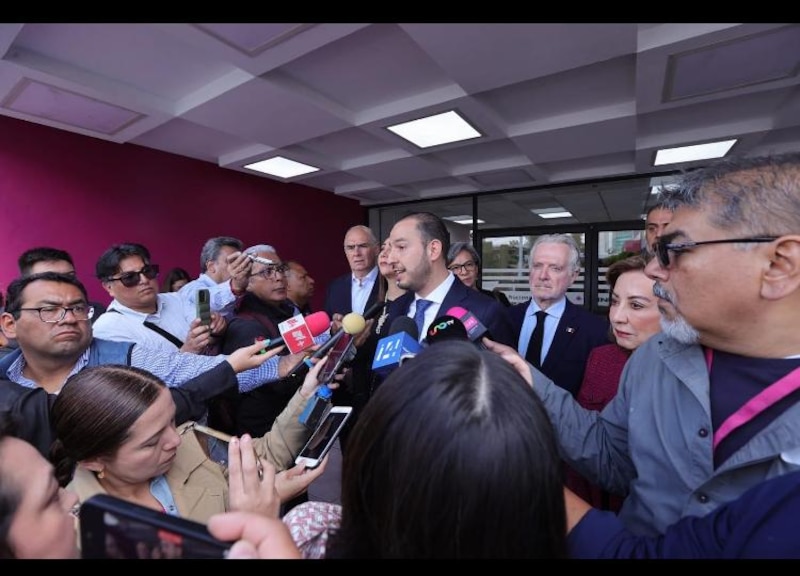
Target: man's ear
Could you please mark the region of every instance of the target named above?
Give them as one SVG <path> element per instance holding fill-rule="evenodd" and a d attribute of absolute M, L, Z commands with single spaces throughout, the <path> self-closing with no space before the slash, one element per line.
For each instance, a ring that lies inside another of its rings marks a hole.
<path fill-rule="evenodd" d="M 800 290 L 800 235 L 786 235 L 778 239 L 765 264 L 765 268 L 762 275 L 761 292 L 762 297 L 769 300 L 778 300 L 794 294 Z"/>
<path fill-rule="evenodd" d="M 11 313 L 5 312 L 0 315 L 0 327 L 7 338 L 12 339 L 16 339 L 16 320 Z"/>
<path fill-rule="evenodd" d="M 428 244 L 427 248 L 430 260 L 433 261 L 443 256 L 442 251 L 442 245 L 441 241 L 437 239 L 432 239 Z"/>
<path fill-rule="evenodd" d="M 113 287 L 113 282 L 106 281 L 102 281 L 101 283 L 103 287 L 108 293 L 113 299 L 115 297 Z"/>

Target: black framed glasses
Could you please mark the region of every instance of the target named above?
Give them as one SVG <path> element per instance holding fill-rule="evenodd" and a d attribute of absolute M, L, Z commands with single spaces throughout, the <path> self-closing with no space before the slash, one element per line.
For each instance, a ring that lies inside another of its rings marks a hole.
<path fill-rule="evenodd" d="M 260 276 L 266 279 L 271 279 L 275 277 L 275 275 L 279 273 L 285 275 L 289 269 L 289 266 L 286 264 L 277 264 L 268 266 L 258 272 L 251 273 L 250 276 Z"/>
<path fill-rule="evenodd" d="M 140 275 L 144 275 L 146 279 L 151 280 L 156 278 L 159 273 L 159 265 L 155 264 L 147 264 L 144 267 L 137 271 L 129 271 L 119 275 L 118 277 L 108 277 L 106 281 L 119 281 L 124 286 L 129 288 L 136 286 L 139 282 Z"/>
<path fill-rule="evenodd" d="M 461 264 L 454 264 L 448 267 L 449 270 L 455 273 L 462 274 L 466 272 L 470 272 L 474 270 L 476 266 L 475 261 L 468 261 Z"/>
<path fill-rule="evenodd" d="M 665 269 L 670 267 L 671 263 L 670 253 L 679 254 L 690 250 L 698 246 L 704 245 L 730 243 L 766 243 L 771 242 L 779 238 L 779 236 L 760 236 L 692 242 L 673 243 L 669 241 L 673 238 L 669 235 L 660 237 L 652 244 L 652 251 L 657 257 L 660 265 Z"/>
<path fill-rule="evenodd" d="M 20 308 L 21 311 L 36 311 L 41 321 L 47 323 L 57 323 L 63 320 L 66 316 L 67 312 L 71 312 L 76 320 L 82 321 L 86 321 L 92 318 L 94 314 L 94 307 L 84 304 L 78 304 L 70 307 L 58 306 L 46 306 L 40 307 Z"/>

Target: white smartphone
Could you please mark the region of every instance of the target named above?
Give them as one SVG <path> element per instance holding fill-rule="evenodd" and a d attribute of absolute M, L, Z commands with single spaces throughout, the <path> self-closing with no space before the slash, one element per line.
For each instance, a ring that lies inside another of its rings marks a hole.
<path fill-rule="evenodd" d="M 327 412 L 295 460 L 296 464 L 303 464 L 308 468 L 316 468 L 324 458 L 330 450 L 352 412 L 352 406 L 332 406 Z"/>

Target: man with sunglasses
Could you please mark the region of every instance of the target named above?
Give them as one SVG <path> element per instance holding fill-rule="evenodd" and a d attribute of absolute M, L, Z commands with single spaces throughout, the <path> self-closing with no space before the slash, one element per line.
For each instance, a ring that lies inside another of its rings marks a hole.
<path fill-rule="evenodd" d="M 180 292 L 160 293 L 158 281 L 159 267 L 151 262 L 149 250 L 145 246 L 135 243 L 123 243 L 112 246 L 103 253 L 96 263 L 96 276 L 113 299 L 104 315 L 94 323 L 94 333 L 96 337 L 109 340 L 137 342 L 153 348 L 214 355 L 218 352 L 218 340 L 224 333 L 227 325 L 221 314 L 211 313 L 212 322 L 209 326 L 203 325 L 196 315 L 196 310 Z"/>
<path fill-rule="evenodd" d="M 567 393 L 534 370 L 534 387 L 542 397 L 558 433 L 563 457 L 586 477 L 610 491 L 627 497 L 618 517 L 634 534 L 662 534 L 666 527 L 685 516 L 703 516 L 761 482 L 800 468 L 800 221 L 800 153 L 768 157 L 733 159 L 688 173 L 678 188 L 662 191 L 662 199 L 673 211 L 673 218 L 653 247 L 654 257 L 647 265 L 662 316 L 662 331 L 635 350 L 624 369 L 617 396 L 599 413 L 581 409 Z"/>

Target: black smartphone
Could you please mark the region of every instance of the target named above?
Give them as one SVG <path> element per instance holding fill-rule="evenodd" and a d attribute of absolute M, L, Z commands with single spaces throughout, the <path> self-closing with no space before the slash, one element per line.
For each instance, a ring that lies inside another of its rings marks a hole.
<path fill-rule="evenodd" d="M 351 345 L 353 338 L 350 334 L 344 333 L 329 351 L 327 355 L 328 359 L 318 375 L 318 382 L 323 383 L 328 383 L 331 381 L 346 359 L 348 350 Z"/>
<path fill-rule="evenodd" d="M 210 325 L 212 320 L 210 306 L 210 291 L 206 288 L 202 288 L 197 290 L 196 307 L 197 317 L 200 318 L 202 324 L 206 326 Z"/>
<path fill-rule="evenodd" d="M 83 502 L 80 509 L 80 527 L 81 557 L 86 559 L 109 558 L 134 559 L 221 559 L 226 557 L 231 544 L 215 539 L 208 531 L 204 524 L 173 516 L 105 494 L 98 494 Z"/>

